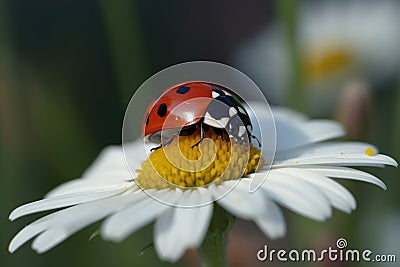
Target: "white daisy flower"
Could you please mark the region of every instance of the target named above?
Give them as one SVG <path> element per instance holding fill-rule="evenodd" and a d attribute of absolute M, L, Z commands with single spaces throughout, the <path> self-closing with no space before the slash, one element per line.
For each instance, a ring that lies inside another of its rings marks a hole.
<path fill-rule="evenodd" d="M 216 209 L 224 209 L 236 217 L 254 221 L 268 238 L 278 238 L 284 236 L 286 231 L 285 220 L 280 206 L 317 221 L 323 221 L 331 216 L 333 207 L 349 214 L 356 206 L 356 202 L 352 194 L 335 180 L 339 178 L 343 178 L 368 182 L 385 189 L 385 184 L 373 175 L 346 166 L 382 166 L 387 165 L 398 166 L 394 159 L 378 153 L 377 148 L 369 144 L 352 142 L 326 141 L 344 135 L 343 130 L 336 122 L 325 120 L 310 120 L 300 114 L 281 108 L 274 108 L 273 113 L 275 119 L 277 135 L 277 148 L 274 163 L 270 166 L 266 162 L 256 171 L 261 153 L 253 147 L 245 171 L 246 176 L 239 180 L 228 180 L 184 191 L 178 187 L 165 187 L 152 180 L 152 171 L 141 139 L 128 146 L 135 158 L 129 164 L 141 170 L 134 176 L 144 187 L 143 191 L 132 179 L 125 163 L 124 153 L 121 146 L 113 146 L 105 148 L 89 169 L 83 174 L 82 178 L 70 181 L 57 187 L 47 194 L 43 199 L 20 206 L 10 213 L 9 219 L 14 220 L 25 215 L 55 209 L 61 209 L 37 220 L 22 229 L 12 240 L 9 245 L 9 251 L 13 252 L 32 238 L 32 248 L 40 254 L 47 251 L 81 229 L 99 220 L 104 219 L 101 229 L 101 236 L 107 240 L 121 241 L 140 228 L 154 221 L 154 247 L 160 258 L 169 261 L 177 261 L 188 248 L 199 248 L 204 240 Z M 163 147 L 150 155 L 154 160 L 158 160 L 168 179 L 175 183 L 197 184 L 201 185 L 206 179 L 212 180 L 220 165 L 224 163 L 222 151 L 214 168 L 192 179 L 186 177 L 184 173 L 176 174 L 171 166 L 161 160 Z M 269 166 L 270 170 L 267 178 L 258 190 L 250 194 L 249 187 L 251 179 L 258 175 L 265 175 Z M 149 194 L 161 197 L 176 205 L 168 205 L 151 198 Z M 179 206 L 200 202 L 211 202 L 203 206 L 184 208 Z M 221 152 L 227 144 L 212 136 Z M 232 187 L 236 183 L 235 187 L 221 198 L 221 193 Z M 197 140 L 186 137 L 189 141 L 188 146 Z M 242 159 L 237 158 L 238 166 Z"/>

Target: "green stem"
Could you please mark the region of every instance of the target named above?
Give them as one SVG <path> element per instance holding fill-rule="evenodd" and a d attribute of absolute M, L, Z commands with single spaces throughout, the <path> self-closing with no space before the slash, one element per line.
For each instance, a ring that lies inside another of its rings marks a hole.
<path fill-rule="evenodd" d="M 136 4 L 131 1 L 124 0 L 118 1 L 100 0 L 99 4 L 105 28 L 106 37 L 107 37 L 111 53 L 111 59 L 114 66 L 115 73 L 123 103 L 125 104 L 132 95 L 133 91 L 149 74 L 149 67 L 147 61 L 147 50 L 144 44 L 142 30 L 136 8 Z"/>
<path fill-rule="evenodd" d="M 301 61 L 300 52 L 298 47 L 297 24 L 297 8 L 298 2 L 293 0 L 276 0 L 277 11 L 281 21 L 284 32 L 288 42 L 288 47 L 287 52 L 290 57 L 290 63 L 291 61 L 290 70 L 291 75 L 290 88 L 290 92 L 288 101 L 290 107 L 295 109 L 301 112 L 306 113 L 306 98 L 304 90 L 304 84 L 301 65 Z"/>
<path fill-rule="evenodd" d="M 201 258 L 201 262 L 203 267 L 226 266 L 226 246 L 227 234 L 221 234 L 214 236 L 214 238 L 206 238 L 203 243 L 201 248 L 199 249 L 199 253 Z"/>
<path fill-rule="evenodd" d="M 210 226 L 202 245 L 201 246 L 198 251 L 201 259 L 201 263 L 203 267 L 218 267 L 227 266 L 226 249 L 227 239 L 228 233 L 235 221 L 235 217 L 216 204 L 215 203 L 214 208 L 213 216 L 211 221 Z"/>

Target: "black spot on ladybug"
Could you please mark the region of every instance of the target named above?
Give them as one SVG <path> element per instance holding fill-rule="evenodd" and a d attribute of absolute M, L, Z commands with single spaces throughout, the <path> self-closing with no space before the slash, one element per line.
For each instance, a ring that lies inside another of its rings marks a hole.
<path fill-rule="evenodd" d="M 190 89 L 190 87 L 186 86 L 181 86 L 176 92 L 179 94 L 186 94 Z"/>
<path fill-rule="evenodd" d="M 151 114 L 147 113 L 146 118 L 146 123 L 145 121 L 146 125 L 148 125 L 149 121 L 149 115 Z"/>
<path fill-rule="evenodd" d="M 167 113 L 167 105 L 164 103 L 162 103 L 158 108 L 157 113 L 160 117 L 164 117 Z"/>

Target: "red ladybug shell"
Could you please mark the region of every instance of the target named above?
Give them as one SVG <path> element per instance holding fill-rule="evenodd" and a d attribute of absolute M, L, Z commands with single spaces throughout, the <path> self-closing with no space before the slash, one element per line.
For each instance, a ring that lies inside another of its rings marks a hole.
<path fill-rule="evenodd" d="M 166 90 L 148 109 L 143 122 L 142 134 L 145 136 L 167 129 L 180 128 L 198 123 L 203 117 L 209 105 L 213 101 L 212 90 L 215 85 L 204 82 L 189 82 L 174 86 Z M 197 102 L 191 102 L 190 99 L 197 99 Z"/>

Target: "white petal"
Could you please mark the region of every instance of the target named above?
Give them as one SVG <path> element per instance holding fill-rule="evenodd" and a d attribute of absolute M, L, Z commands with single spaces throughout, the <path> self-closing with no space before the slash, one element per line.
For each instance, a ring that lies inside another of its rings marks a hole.
<path fill-rule="evenodd" d="M 344 131 L 341 125 L 336 122 L 328 120 L 308 120 L 304 117 L 292 112 L 284 111 L 281 109 L 272 108 L 276 127 L 277 137 L 276 151 L 280 151 L 302 146 L 313 143 L 331 139 L 340 137 L 344 135 Z"/>
<path fill-rule="evenodd" d="M 187 205 L 187 203 L 193 202 L 193 198 L 203 199 L 199 202 L 204 203 L 208 203 L 208 204 L 191 208 L 174 208 L 175 215 L 174 219 L 176 227 L 179 232 L 177 238 L 182 242 L 178 242 L 185 249 L 191 247 L 196 247 L 200 245 L 208 228 L 209 223 L 212 215 L 213 207 L 209 191 L 203 188 L 198 188 L 194 192 L 186 191 L 185 193 L 179 201 L 177 205 L 182 206 Z M 198 204 L 198 201 L 194 202 Z"/>
<path fill-rule="evenodd" d="M 277 142 L 276 150 L 281 151 L 310 144 L 327 140 L 341 137 L 344 135 L 344 131 L 341 125 L 335 121 L 325 120 L 313 120 L 300 123 L 288 124 L 282 123 L 278 120 L 276 120 Z"/>
<path fill-rule="evenodd" d="M 284 168 L 275 170 L 278 173 L 284 173 L 304 180 L 314 185 L 320 189 L 330 201 L 331 205 L 336 208 L 345 212 L 349 213 L 356 208 L 356 203 L 355 199 L 351 193 L 346 189 L 338 183 L 318 173 L 316 173 L 304 168 Z"/>
<path fill-rule="evenodd" d="M 252 180 L 244 178 L 237 184 L 235 188 L 226 195 L 217 201 L 222 207 L 234 215 L 241 218 L 254 220 L 255 222 L 265 234 L 271 238 L 277 238 L 283 236 L 286 230 L 286 225 L 280 208 L 270 199 L 266 197 L 261 190 L 254 191 L 250 193 L 249 186 Z M 217 186 L 212 185 L 209 189 L 214 193 L 216 198 L 220 196 L 224 192 L 232 187 L 237 181 L 227 181 L 222 184 Z"/>
<path fill-rule="evenodd" d="M 298 178 L 295 178 L 285 174 L 275 172 L 275 170 L 271 170 L 268 177 L 261 187 L 267 195 L 280 204 L 296 212 L 312 219 L 321 221 L 331 216 L 331 209 L 329 200 L 326 197 L 321 191 L 311 184 Z"/>
<path fill-rule="evenodd" d="M 151 222 L 162 213 L 171 207 L 166 204 L 154 199 L 147 195 L 145 198 L 133 205 L 127 207 L 117 212 L 105 220 L 102 226 L 101 234 L 106 239 L 118 242 L 124 239 L 132 233 Z M 176 202 L 181 194 L 181 190 L 162 190 L 158 192 L 150 191 L 151 194 L 159 194 L 172 195 Z M 174 203 L 172 198 L 170 203 Z"/>
<path fill-rule="evenodd" d="M 345 132 L 343 128 L 337 121 L 319 119 L 317 120 L 311 120 L 304 124 L 303 130 L 306 134 L 308 137 L 309 142 L 319 142 L 332 139 L 341 137 L 345 135 Z"/>
<path fill-rule="evenodd" d="M 76 192 L 80 192 L 88 190 L 96 190 L 102 188 L 111 184 L 122 183 L 129 181 L 133 179 L 129 169 L 135 174 L 134 170 L 138 169 L 143 161 L 147 158 L 147 155 L 142 140 L 138 139 L 138 140 L 129 144 L 125 144 L 124 147 L 120 146 L 109 146 L 103 149 L 95 160 L 87 170 L 83 173 L 82 178 L 70 181 L 58 186 L 49 192 L 45 197 L 51 197 Z M 125 155 L 128 158 L 129 166 L 126 164 Z"/>
<path fill-rule="evenodd" d="M 74 233 L 94 222 L 103 218 L 118 209 L 132 202 L 140 195 L 145 194 L 141 192 L 138 192 L 134 194 L 123 194 L 108 198 L 90 202 L 78 205 L 55 212 L 37 220 L 24 228 L 13 238 L 9 245 L 9 251 L 13 252 L 26 242 L 38 234 L 42 233 L 43 237 L 38 236 L 39 240 L 34 243 L 34 249 L 41 253 L 47 251 Z M 44 242 L 49 237 L 54 238 L 51 243 Z M 51 232 L 47 234 L 48 230 Z"/>
<path fill-rule="evenodd" d="M 310 119 L 304 114 L 282 106 L 272 106 L 271 109 L 272 112 L 275 120 L 284 121 L 292 123 L 298 123 L 306 121 Z"/>
<path fill-rule="evenodd" d="M 81 178 L 67 182 L 58 186 L 49 192 L 46 196 L 46 198 L 77 192 L 83 192 L 89 190 L 96 190 L 117 184 L 124 184 L 133 179 L 125 160 L 125 153 L 128 158 L 129 166 L 130 170 L 135 170 L 139 168 L 141 164 L 147 157 L 147 155 L 142 140 L 138 140 L 124 146 L 125 152 L 121 146 L 109 146 L 103 149 L 96 159 L 84 173 Z"/>
<path fill-rule="evenodd" d="M 365 153 L 366 149 L 371 148 L 377 153 L 378 149 L 374 146 L 370 144 L 366 143 L 358 142 L 324 142 L 322 143 L 311 144 L 303 147 L 277 152 L 275 158 L 277 160 L 284 159 L 288 159 L 296 157 L 315 157 L 331 155 L 356 154 Z"/>
<path fill-rule="evenodd" d="M 97 179 L 100 177 L 115 177 L 117 180 L 122 173 L 125 179 L 129 179 L 130 175 L 126 164 L 125 155 L 128 157 L 128 161 L 132 170 L 139 168 L 141 163 L 147 158 L 145 147 L 142 140 L 138 138 L 138 140 L 129 144 L 125 144 L 124 147 L 120 146 L 111 146 L 104 148 L 96 159 L 91 165 L 84 173 L 82 177 L 86 179 Z M 115 175 L 108 175 L 113 174 Z"/>
<path fill-rule="evenodd" d="M 325 167 L 327 166 L 303 166 L 306 168 L 314 172 L 317 172 L 325 176 L 331 177 L 334 178 L 340 178 L 349 179 L 367 182 L 378 186 L 385 190 L 387 189 L 386 185 L 378 178 L 371 174 L 366 172 L 346 167 L 331 166 Z"/>
<path fill-rule="evenodd" d="M 264 205 L 263 205 L 265 196 L 258 191 L 251 193 L 249 191 L 250 179 L 241 179 L 239 183 L 236 181 L 224 181 L 221 185 L 215 186 L 215 189 L 210 189 L 213 193 L 215 198 L 217 198 L 232 187 L 236 182 L 237 184 L 231 191 L 221 198 L 216 201 L 220 205 L 229 212 L 238 217 L 245 219 L 253 219 L 265 212 Z"/>
<path fill-rule="evenodd" d="M 185 191 L 183 196 L 182 197 L 177 203 L 176 205 L 179 207 L 187 207 L 189 208 L 197 206 L 202 206 L 204 205 L 212 202 L 212 196 L 211 192 L 207 189 L 199 187 L 192 190 L 189 190 L 191 189 Z"/>
<path fill-rule="evenodd" d="M 163 259 L 172 261 L 178 258 L 185 252 L 182 251 L 173 250 L 174 246 L 174 238 L 170 238 L 173 237 L 175 233 L 175 229 L 173 226 L 174 209 L 169 209 L 160 216 L 156 221 L 154 227 L 154 245 L 157 253 L 160 258 Z M 173 255 L 171 256 L 169 255 L 172 250 Z"/>
<path fill-rule="evenodd" d="M 39 253 L 43 253 L 47 251 L 55 246 L 64 240 L 71 235 L 70 231 L 63 229 L 56 228 L 52 228 L 42 233 L 33 241 L 32 245 L 32 249 L 33 249 Z"/>
<path fill-rule="evenodd" d="M 124 156 L 122 146 L 108 146 L 103 149 L 92 164 L 86 170 L 83 174 L 81 178 L 88 179 L 98 179 L 99 177 L 103 177 L 108 176 L 112 178 L 116 178 L 117 179 L 119 175 L 123 174 L 129 177 L 129 173 L 126 165 Z M 115 175 L 109 175 L 113 173 Z"/>
<path fill-rule="evenodd" d="M 286 108 L 276 107 L 272 107 L 272 113 L 274 117 L 277 138 L 276 149 L 277 152 L 303 146 L 309 144 L 340 137 L 344 135 L 344 131 L 341 125 L 334 121 L 328 120 L 310 120 L 302 114 L 298 113 Z M 265 107 L 260 107 L 260 104 L 256 103 L 249 103 L 249 104 L 259 120 L 271 120 L 269 114 L 265 114 Z M 271 125 L 267 123 L 263 125 Z"/>
<path fill-rule="evenodd" d="M 154 238 L 156 250 L 161 259 L 168 260 L 174 262 L 178 260 L 188 248 L 196 248 L 201 245 L 208 228 L 212 213 L 213 207 L 212 203 L 208 204 L 208 205 L 189 208 L 176 207 L 171 211 L 166 212 L 156 222 L 154 230 Z M 179 206 L 187 206 L 187 203 L 193 202 L 193 198 L 203 197 L 207 199 L 200 202 L 209 202 L 211 199 L 206 190 L 199 188 L 192 191 L 186 190 L 178 203 Z"/>
<path fill-rule="evenodd" d="M 117 188 L 106 190 L 102 190 L 80 193 L 70 194 L 52 198 L 44 199 L 29 203 L 19 207 L 12 211 L 9 217 L 10 220 L 14 220 L 20 217 L 25 215 L 48 210 L 70 206 L 83 203 L 108 197 L 119 194 L 125 191 L 127 189 L 123 188 Z"/>
<path fill-rule="evenodd" d="M 385 155 L 380 154 L 372 156 L 369 156 L 364 153 L 358 154 L 340 154 L 332 155 L 310 156 L 301 156 L 288 159 L 284 160 L 276 160 L 273 165 L 273 168 L 287 167 L 291 166 L 308 165 L 327 165 L 354 166 L 381 166 L 388 165 L 397 166 L 396 161 L 389 157 Z"/>
<path fill-rule="evenodd" d="M 267 198 L 264 200 L 265 204 L 265 212 L 260 216 L 254 219 L 255 222 L 265 235 L 272 239 L 280 238 L 284 236 L 286 232 L 286 224 L 281 209 L 270 199 Z"/>
<path fill-rule="evenodd" d="M 90 191 L 96 191 L 103 190 L 120 188 L 127 187 L 134 184 L 132 181 L 124 180 L 118 181 L 111 179 L 110 180 L 102 179 L 97 180 L 91 179 L 84 179 L 80 178 L 80 179 L 71 180 L 56 187 L 46 194 L 45 198 L 50 198 L 77 193 L 84 193 Z"/>
<path fill-rule="evenodd" d="M 50 219 L 50 216 L 54 216 L 54 214 L 51 214 L 43 218 L 48 219 L 48 220 L 42 223 L 39 222 L 40 219 L 29 225 L 24 227 L 21 231 L 16 234 L 16 235 L 11 241 L 8 248 L 9 252 L 13 253 L 16 250 L 22 245 L 45 230 L 48 227 Z"/>

